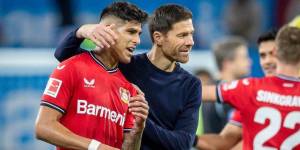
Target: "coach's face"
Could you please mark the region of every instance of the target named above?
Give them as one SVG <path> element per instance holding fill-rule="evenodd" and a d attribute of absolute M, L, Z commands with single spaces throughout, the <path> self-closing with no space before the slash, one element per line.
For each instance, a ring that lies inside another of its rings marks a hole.
<path fill-rule="evenodd" d="M 189 54 L 194 43 L 193 36 L 194 30 L 193 26 L 192 19 L 188 19 L 188 20 L 181 21 L 174 24 L 173 23 L 172 29 L 167 32 L 167 33 L 163 35 L 163 39 L 161 45 L 162 52 L 166 58 L 167 58 L 171 61 L 174 61 L 184 63 L 188 62 L 189 58 Z"/>
<path fill-rule="evenodd" d="M 142 26 L 141 23 L 134 21 L 125 21 L 122 25 L 118 25 L 114 30 L 116 33 L 118 37 L 118 38 L 115 45 L 112 46 L 113 50 L 114 50 L 113 54 L 118 58 L 120 62 L 125 63 L 129 63 L 133 55 L 133 51 L 135 50 L 137 45 L 140 44 L 140 35 L 142 30 Z"/>
<path fill-rule="evenodd" d="M 259 46 L 259 52 L 260 64 L 266 76 L 270 76 L 275 74 L 276 68 L 276 59 L 277 61 L 274 51 L 276 46 L 275 41 L 264 41 L 266 42 L 261 42 Z"/>

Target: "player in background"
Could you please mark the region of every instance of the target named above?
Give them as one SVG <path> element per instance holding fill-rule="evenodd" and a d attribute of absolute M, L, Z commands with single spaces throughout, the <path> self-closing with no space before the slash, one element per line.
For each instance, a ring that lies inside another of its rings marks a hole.
<path fill-rule="evenodd" d="M 136 6 L 132 4 L 124 2 L 116 2 L 106 7 L 102 12 L 100 18 L 100 23 L 106 26 L 113 24 L 115 25 L 109 32 L 118 37 L 114 45 L 109 48 L 83 53 L 69 59 L 59 64 L 50 77 L 43 95 L 40 108 L 35 127 L 37 138 L 49 143 L 56 145 L 58 149 L 83 149 L 94 150 L 121 149 L 136 150 L 140 149 L 141 137 L 144 129 L 149 107 L 142 93 L 137 95 L 135 88 L 125 78 L 117 67 L 119 62 L 126 63 L 130 62 L 135 48 L 140 42 L 140 36 L 142 25 L 147 20 L 147 14 Z M 94 34 L 95 38 L 99 36 Z"/>
<path fill-rule="evenodd" d="M 242 119 L 240 113 L 240 112 L 235 110 L 232 114 L 232 115 L 229 121 L 224 128 L 220 133 L 221 134 L 206 134 L 198 136 L 198 140 L 196 148 L 199 149 L 205 149 L 209 150 L 216 149 L 242 149 Z M 274 54 L 274 50 L 276 46 L 275 43 L 275 39 L 277 34 L 277 30 L 271 30 L 260 35 L 257 41 L 261 68 L 266 76 L 270 76 L 275 75 L 276 67 L 276 58 Z"/>
<path fill-rule="evenodd" d="M 243 132 L 243 149 L 281 149 L 292 149 L 296 150 L 300 149 L 300 144 L 299 135 L 300 129 L 298 125 L 300 121 L 300 81 L 298 72 L 300 68 L 300 26 L 287 25 L 281 28 L 276 38 L 276 49 L 274 49 L 275 55 L 277 58 L 276 76 L 260 78 L 248 78 L 218 85 L 203 88 L 203 98 L 214 101 L 217 99 L 218 101 L 228 103 L 240 111 L 242 120 Z"/>
<path fill-rule="evenodd" d="M 238 37 L 228 37 L 214 43 L 212 47 L 213 52 L 219 73 L 219 79 L 217 83 L 223 82 L 227 82 L 242 78 L 247 76 L 250 72 L 250 68 L 251 64 L 250 59 L 248 55 L 248 48 L 246 42 L 242 38 Z M 227 123 L 230 115 L 233 109 L 227 104 L 214 103 L 208 102 L 204 102 L 202 106 L 204 133 L 219 133 Z"/>
<path fill-rule="evenodd" d="M 184 63 L 188 62 L 191 49 L 194 44 L 193 37 L 194 30 L 192 20 L 192 13 L 187 9 L 179 5 L 173 4 L 169 4 L 161 6 L 155 10 L 149 21 L 149 29 L 153 45 L 149 52 L 133 56 L 131 63 L 127 64 L 120 64 L 119 67 L 127 79 L 141 88 L 144 93 L 150 107 L 149 115 L 146 122 L 146 126 L 144 130 L 141 149 L 146 150 L 154 149 L 167 150 L 186 150 L 191 148 L 194 141 L 197 126 L 199 109 L 201 101 L 201 85 L 200 81 L 182 68 L 179 63 Z M 91 32 L 96 34 L 104 32 L 107 28 L 95 30 L 98 25 L 83 25 L 78 30 L 71 33 L 67 37 L 56 50 L 55 55 L 58 60 L 62 61 L 73 55 L 83 52 L 84 51 L 78 47 L 85 37 L 95 42 L 107 41 L 108 45 L 112 43 L 107 40 L 101 40 L 107 36 L 103 36 L 96 40 L 86 34 Z"/>

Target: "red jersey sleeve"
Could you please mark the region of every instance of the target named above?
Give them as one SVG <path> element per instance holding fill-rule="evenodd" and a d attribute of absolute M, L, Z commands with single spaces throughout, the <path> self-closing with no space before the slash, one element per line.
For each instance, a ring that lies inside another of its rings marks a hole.
<path fill-rule="evenodd" d="M 129 131 L 133 128 L 134 122 L 134 116 L 130 111 L 129 113 L 129 109 L 128 108 L 126 115 L 124 126 L 124 131 Z M 137 92 L 135 88 L 130 84 L 129 85 L 129 89 L 130 97 L 138 95 L 137 94 Z"/>
<path fill-rule="evenodd" d="M 240 112 L 241 111 L 235 110 L 232 112 L 232 114 L 230 118 L 229 123 L 230 123 L 234 125 L 239 126 L 241 127 L 242 125 L 242 120 Z"/>
<path fill-rule="evenodd" d="M 63 64 L 58 65 L 51 75 L 47 83 L 47 85 L 42 96 L 42 98 L 41 105 L 50 107 L 51 108 L 55 109 L 60 112 L 64 114 L 72 95 L 72 91 L 73 85 L 72 79 L 74 78 L 72 73 L 71 72 L 72 67 L 69 65 L 65 64 L 61 63 Z"/>
<path fill-rule="evenodd" d="M 250 78 L 244 78 L 246 79 L 237 80 L 230 82 L 222 83 L 217 86 L 217 93 L 218 99 L 222 102 L 228 103 L 234 107 L 239 110 L 240 109 L 243 107 L 246 107 L 247 105 L 250 101 L 251 95 L 252 85 L 251 83 L 252 79 Z"/>

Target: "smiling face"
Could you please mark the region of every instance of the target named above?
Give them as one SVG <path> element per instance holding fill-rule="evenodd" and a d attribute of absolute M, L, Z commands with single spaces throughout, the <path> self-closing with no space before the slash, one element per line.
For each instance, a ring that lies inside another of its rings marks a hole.
<path fill-rule="evenodd" d="M 193 36 L 194 29 L 193 26 L 192 21 L 193 20 L 190 19 L 182 21 L 173 24 L 172 29 L 167 32 L 166 34 L 162 34 L 162 38 L 160 46 L 161 46 L 162 52 L 166 58 L 170 60 L 170 61 L 174 61 L 184 63 L 188 62 L 189 58 L 189 54 L 193 45 L 194 45 Z"/>
<path fill-rule="evenodd" d="M 277 61 L 276 57 L 274 53 L 275 47 L 276 46 L 275 41 L 271 40 L 269 41 L 265 41 L 260 43 L 259 48 L 259 52 L 260 64 L 266 76 L 270 76 L 275 74 L 276 68 L 276 61 Z"/>
<path fill-rule="evenodd" d="M 142 24 L 136 21 L 126 21 L 122 24 L 117 26 L 114 30 L 118 37 L 116 44 L 111 47 L 113 55 L 122 63 L 129 63 L 133 54 L 133 52 L 138 44 L 140 44 L 140 36 L 142 29 Z"/>

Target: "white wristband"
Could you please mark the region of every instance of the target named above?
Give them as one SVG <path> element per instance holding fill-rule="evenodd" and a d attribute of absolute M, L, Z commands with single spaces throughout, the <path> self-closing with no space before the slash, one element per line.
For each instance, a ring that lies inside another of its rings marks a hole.
<path fill-rule="evenodd" d="M 101 143 L 101 142 L 98 141 L 93 139 L 93 141 L 92 139 L 88 147 L 88 150 L 97 150 Z"/>

